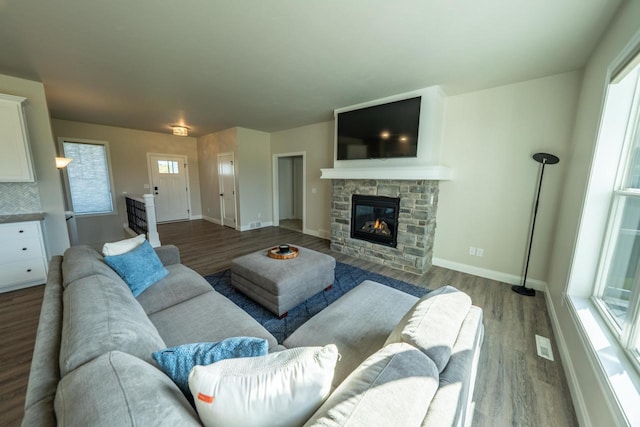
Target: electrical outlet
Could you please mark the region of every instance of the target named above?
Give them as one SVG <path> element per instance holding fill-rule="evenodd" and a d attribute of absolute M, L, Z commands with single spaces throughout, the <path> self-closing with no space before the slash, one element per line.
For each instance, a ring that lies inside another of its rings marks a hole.
<path fill-rule="evenodd" d="M 476 256 L 481 257 L 483 256 L 484 250 L 483 248 L 477 248 L 476 251 Z"/>
<path fill-rule="evenodd" d="M 261 213 L 258 213 L 258 218 L 261 218 Z"/>
<path fill-rule="evenodd" d="M 469 255 L 471 255 L 475 256 L 476 254 L 476 248 L 471 246 L 469 248 Z"/>

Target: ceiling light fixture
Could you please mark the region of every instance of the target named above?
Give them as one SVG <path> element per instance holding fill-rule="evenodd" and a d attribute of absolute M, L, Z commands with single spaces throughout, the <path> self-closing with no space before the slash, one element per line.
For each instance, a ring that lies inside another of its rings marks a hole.
<path fill-rule="evenodd" d="M 180 136 L 188 136 L 188 130 L 190 129 L 184 126 L 172 126 L 173 134 L 173 135 Z"/>

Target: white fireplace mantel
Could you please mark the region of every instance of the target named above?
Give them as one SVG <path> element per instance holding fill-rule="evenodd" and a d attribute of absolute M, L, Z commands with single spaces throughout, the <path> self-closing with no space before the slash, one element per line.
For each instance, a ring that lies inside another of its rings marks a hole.
<path fill-rule="evenodd" d="M 348 168 L 329 168 L 321 169 L 321 179 L 384 179 L 407 180 L 451 180 L 453 177 L 453 170 L 445 166 L 439 166 L 434 166 L 391 167 Z"/>

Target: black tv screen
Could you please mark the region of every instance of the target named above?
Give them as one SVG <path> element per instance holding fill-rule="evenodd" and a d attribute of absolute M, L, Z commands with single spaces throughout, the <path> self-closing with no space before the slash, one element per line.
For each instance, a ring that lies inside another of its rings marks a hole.
<path fill-rule="evenodd" d="M 375 159 L 417 157 L 418 134 L 421 102 L 421 96 L 404 100 L 338 113 L 336 118 L 337 124 L 337 160 Z"/>

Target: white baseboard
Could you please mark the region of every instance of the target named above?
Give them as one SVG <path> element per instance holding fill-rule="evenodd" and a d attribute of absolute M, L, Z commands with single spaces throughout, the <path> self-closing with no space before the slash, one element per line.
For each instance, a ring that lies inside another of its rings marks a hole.
<path fill-rule="evenodd" d="M 191 215 L 190 218 L 190 220 L 198 220 L 203 219 L 203 215 Z"/>
<path fill-rule="evenodd" d="M 518 276 L 506 273 L 460 263 L 439 258 L 433 258 L 432 261 L 433 265 L 485 278 L 513 285 L 521 285 L 521 278 Z M 527 287 L 540 291 L 546 292 L 547 288 L 547 284 L 546 282 L 534 279 L 527 279 Z"/>
<path fill-rule="evenodd" d="M 251 227 L 251 225 L 241 225 L 238 229 L 238 227 L 235 228 L 240 230 L 238 231 L 245 231 L 262 228 L 268 227 L 272 227 L 273 226 L 273 222 L 269 221 L 270 222 L 260 222 L 260 226 L 256 227 Z"/>
<path fill-rule="evenodd" d="M 551 299 L 550 295 L 546 292 L 545 300 L 551 321 L 552 327 L 560 355 L 560 359 L 565 372 L 568 385 L 579 425 L 585 427 L 591 427 L 592 425 L 589 418 L 583 394 L 579 387 L 577 376 L 571 360 L 566 342 L 558 321 L 557 314 Z"/>
<path fill-rule="evenodd" d="M 216 218 L 210 217 L 203 215 L 202 214 L 202 219 L 207 221 L 210 222 L 214 223 L 218 225 L 222 225 L 221 220 L 220 220 Z"/>

